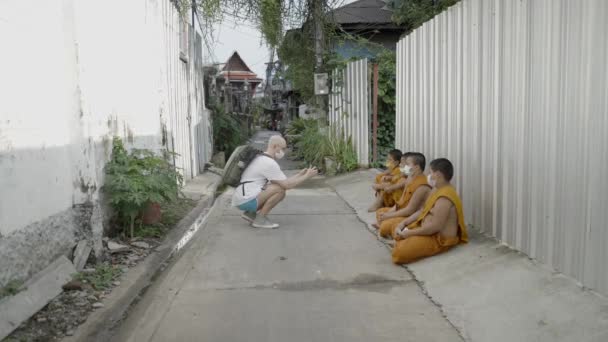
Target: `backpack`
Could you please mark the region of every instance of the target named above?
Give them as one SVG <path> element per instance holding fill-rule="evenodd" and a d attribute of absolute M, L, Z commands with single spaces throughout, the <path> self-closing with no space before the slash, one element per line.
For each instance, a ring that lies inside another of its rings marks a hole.
<path fill-rule="evenodd" d="M 222 183 L 233 187 L 236 187 L 241 184 L 241 177 L 243 173 L 252 161 L 258 156 L 263 154 L 263 152 L 248 145 L 244 145 L 236 148 L 228 160 L 225 167 L 223 176 Z"/>

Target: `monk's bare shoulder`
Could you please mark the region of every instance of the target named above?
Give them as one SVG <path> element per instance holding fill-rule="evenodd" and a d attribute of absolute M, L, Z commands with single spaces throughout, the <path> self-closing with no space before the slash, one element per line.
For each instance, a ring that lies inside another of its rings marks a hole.
<path fill-rule="evenodd" d="M 441 197 L 436 201 L 434 206 L 432 210 L 433 215 L 440 218 L 447 218 L 449 216 L 450 210 L 453 206 L 453 203 L 448 199 L 444 197 Z"/>

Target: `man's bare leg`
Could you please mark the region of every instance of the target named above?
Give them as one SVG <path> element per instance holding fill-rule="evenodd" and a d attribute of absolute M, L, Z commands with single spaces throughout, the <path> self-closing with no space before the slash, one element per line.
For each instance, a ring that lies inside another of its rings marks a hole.
<path fill-rule="evenodd" d="M 257 198 L 258 202 L 258 214 L 251 225 L 257 228 L 278 228 L 278 224 L 273 223 L 269 221 L 266 217 L 273 208 L 285 198 L 286 192 L 284 189 L 277 185 L 271 184 L 264 190 L 259 194 Z"/>
<path fill-rule="evenodd" d="M 275 193 L 266 200 L 259 211 L 259 215 L 260 214 L 265 216 L 269 214 L 272 209 L 284 199 L 286 194 L 285 191 L 281 191 L 283 192 L 279 192 Z"/>

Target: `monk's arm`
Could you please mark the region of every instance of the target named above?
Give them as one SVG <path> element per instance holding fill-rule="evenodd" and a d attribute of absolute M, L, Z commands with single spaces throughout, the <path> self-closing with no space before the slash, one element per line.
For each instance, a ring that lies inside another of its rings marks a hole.
<path fill-rule="evenodd" d="M 406 227 L 415 222 L 421 214 L 423 210 L 422 208 L 421 208 L 413 214 L 408 217 L 400 223 L 397 227 L 397 229 L 401 230 Z"/>
<path fill-rule="evenodd" d="M 408 236 L 422 235 L 425 236 L 432 235 L 440 232 L 445 226 L 448 220 L 450 210 L 453 205 L 451 201 L 446 198 L 439 198 L 431 210 L 430 214 L 424 219 L 420 228 L 408 230 L 407 232 Z"/>
<path fill-rule="evenodd" d="M 385 191 L 390 192 L 396 191 L 397 190 L 401 188 L 404 188 L 407 180 L 402 178 L 400 181 L 393 185 L 391 185 L 385 188 Z"/>
<path fill-rule="evenodd" d="M 421 208 L 424 204 L 430 192 L 429 188 L 425 186 L 420 186 L 414 193 L 407 206 L 404 208 L 395 212 L 393 215 L 395 217 L 408 217 L 414 213 Z"/>

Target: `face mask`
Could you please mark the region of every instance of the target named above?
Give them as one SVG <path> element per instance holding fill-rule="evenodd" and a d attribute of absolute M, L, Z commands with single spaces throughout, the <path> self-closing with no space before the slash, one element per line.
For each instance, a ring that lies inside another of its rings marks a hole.
<path fill-rule="evenodd" d="M 283 158 L 285 154 L 283 150 L 279 150 L 281 151 L 275 153 L 276 160 L 277 159 L 281 159 Z"/>
<path fill-rule="evenodd" d="M 400 168 L 400 169 L 403 174 L 407 176 L 411 176 L 413 173 L 413 168 L 407 165 L 404 166 Z"/>
<path fill-rule="evenodd" d="M 436 182 L 432 179 L 432 175 L 430 173 L 427 177 L 427 180 L 429 184 L 430 185 L 434 188 L 436 186 Z"/>

